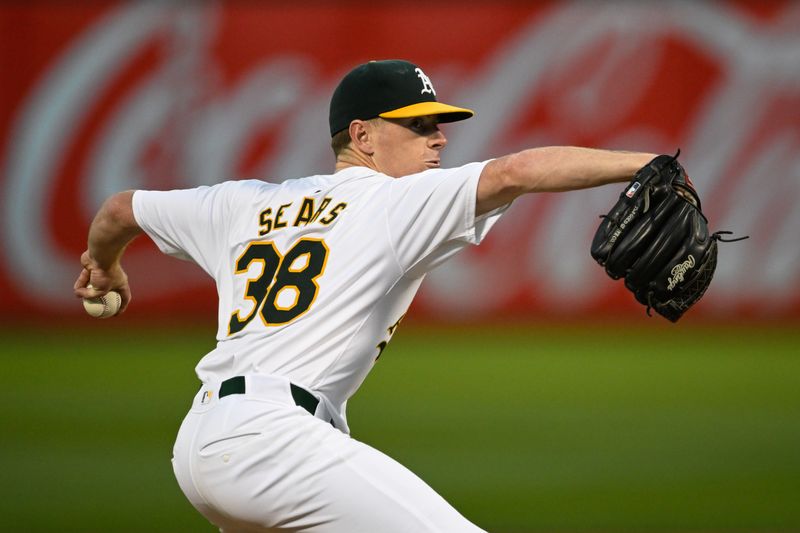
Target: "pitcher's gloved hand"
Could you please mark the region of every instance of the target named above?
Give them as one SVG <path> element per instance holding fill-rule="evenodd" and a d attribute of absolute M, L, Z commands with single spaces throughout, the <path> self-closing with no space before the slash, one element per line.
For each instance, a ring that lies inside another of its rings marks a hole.
<path fill-rule="evenodd" d="M 717 263 L 717 241 L 727 241 L 720 236 L 731 232 L 710 233 L 697 192 L 677 159 L 679 152 L 675 156 L 661 155 L 655 158 L 638 172 L 620 195 L 619 199 L 603 220 L 595 234 L 591 248 L 592 257 L 601 265 L 612 279 L 624 278 L 626 287 L 635 295 L 637 301 L 647 306 L 648 315 L 651 308 L 674 323 L 702 297 L 711 282 Z"/>

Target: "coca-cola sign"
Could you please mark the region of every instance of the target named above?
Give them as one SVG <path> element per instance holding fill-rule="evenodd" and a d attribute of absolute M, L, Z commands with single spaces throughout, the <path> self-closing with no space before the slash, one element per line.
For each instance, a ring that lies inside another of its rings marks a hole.
<path fill-rule="evenodd" d="M 681 148 L 684 163 L 700 191 L 712 228 L 752 235 L 745 243 L 721 247 L 718 274 L 697 313 L 795 316 L 800 308 L 800 177 L 800 6 L 791 2 L 768 4 L 582 2 L 530 7 L 516 3 L 470 3 L 456 10 L 440 5 L 424 16 L 409 14 L 403 6 L 286 7 L 275 3 L 196 3 L 138 2 L 80 7 L 57 3 L 48 7 L 0 7 L 7 28 L 19 17 L 35 23 L 21 28 L 31 35 L 3 35 L 4 56 L 29 58 L 18 77 L 3 58 L 2 129 L 2 287 L 5 294 L 0 309 L 8 317 L 25 308 L 44 307 L 55 313 L 76 312 L 71 290 L 90 218 L 106 196 L 123 189 L 188 187 L 233 178 L 256 177 L 273 181 L 330 171 L 333 163 L 327 132 L 327 107 L 331 90 L 345 71 L 368 58 L 403 57 L 423 65 L 443 99 L 476 109 L 476 118 L 444 129 L 450 141 L 444 155 L 448 165 L 489 158 L 532 146 L 564 144 L 665 152 Z M 519 199 L 482 246 L 464 253 L 431 274 L 423 289 L 419 310 L 470 317 L 498 311 L 566 314 L 600 309 L 633 310 L 632 299 L 606 277 L 587 253 L 598 218 L 620 192 L 615 186 L 587 191 Z M 198 270 L 159 255 L 152 246 L 137 241 L 125 257 L 137 304 L 167 309 L 211 284 Z M 447 31 L 423 21 L 436 14 L 448 17 Z M 366 56 L 361 36 L 372 41 Z"/>

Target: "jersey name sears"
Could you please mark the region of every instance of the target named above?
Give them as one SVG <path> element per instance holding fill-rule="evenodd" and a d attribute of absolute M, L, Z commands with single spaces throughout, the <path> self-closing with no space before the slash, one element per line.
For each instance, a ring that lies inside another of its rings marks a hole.
<path fill-rule="evenodd" d="M 479 243 L 506 208 L 475 218 L 476 188 L 485 162 L 449 169 L 433 169 L 396 179 L 363 167 L 351 167 L 330 175 L 319 175 L 276 184 L 255 180 L 229 181 L 214 186 L 172 191 L 136 191 L 132 200 L 136 221 L 165 254 L 193 261 L 215 280 L 219 297 L 217 344 L 195 367 L 199 380 L 214 384 L 233 376 L 257 373 L 283 376 L 296 384 L 319 393 L 337 419 L 336 426 L 346 432 L 345 403 L 363 381 L 410 304 L 426 273 L 467 245 Z"/>

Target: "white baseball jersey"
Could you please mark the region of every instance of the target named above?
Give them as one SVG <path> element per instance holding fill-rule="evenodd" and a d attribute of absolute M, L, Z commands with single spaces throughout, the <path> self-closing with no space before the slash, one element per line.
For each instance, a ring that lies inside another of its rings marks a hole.
<path fill-rule="evenodd" d="M 164 253 L 195 262 L 216 281 L 219 298 L 217 346 L 196 365 L 197 376 L 205 383 L 218 383 L 233 376 L 253 374 L 279 375 L 322 396 L 340 429 L 346 432 L 345 403 L 361 384 L 407 310 L 425 274 L 470 243 L 479 244 L 505 208 L 475 218 L 476 189 L 485 161 L 451 169 L 434 169 L 397 179 L 364 167 L 350 167 L 336 173 L 291 180 L 278 184 L 253 180 L 225 182 L 214 186 L 162 192 L 137 190 L 132 200 L 136 221 Z"/>

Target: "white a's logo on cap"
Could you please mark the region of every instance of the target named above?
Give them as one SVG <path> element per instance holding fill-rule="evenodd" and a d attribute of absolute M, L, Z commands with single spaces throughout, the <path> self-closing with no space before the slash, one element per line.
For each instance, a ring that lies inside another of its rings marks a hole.
<path fill-rule="evenodd" d="M 422 86 L 421 94 L 428 93 L 432 94 L 436 97 L 436 93 L 433 87 L 432 83 L 430 79 L 420 68 L 416 68 L 415 71 L 422 82 L 423 88 Z"/>

